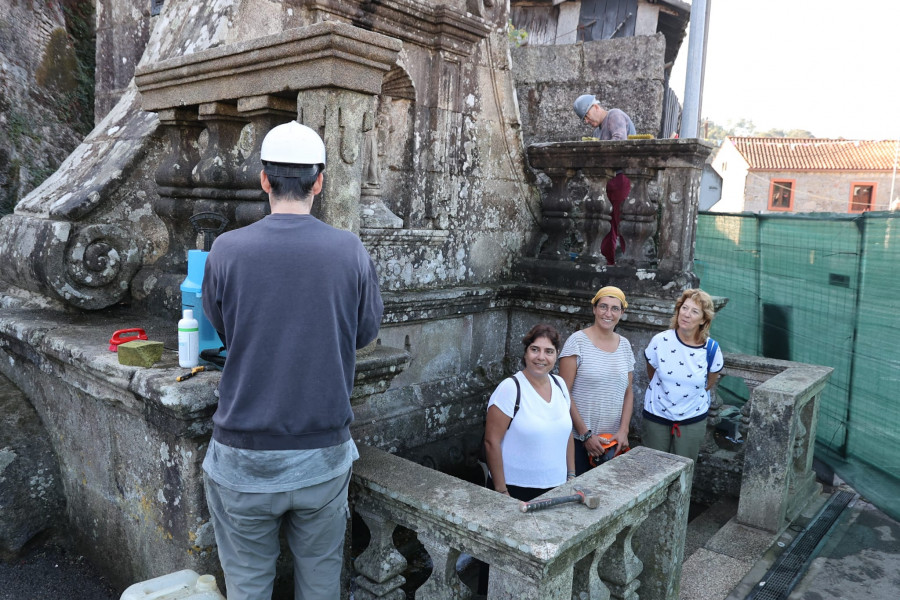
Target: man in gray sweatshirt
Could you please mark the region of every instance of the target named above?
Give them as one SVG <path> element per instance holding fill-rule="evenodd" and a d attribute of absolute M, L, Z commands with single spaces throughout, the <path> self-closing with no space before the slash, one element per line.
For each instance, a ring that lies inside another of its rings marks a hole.
<path fill-rule="evenodd" d="M 348 429 L 353 417 L 349 400 L 353 385 L 356 351 L 376 339 L 383 309 L 374 263 L 355 234 L 326 225 L 310 214 L 314 197 L 322 189 L 326 147 L 316 132 L 294 121 L 271 129 L 262 143 L 261 187 L 269 196 L 271 214 L 251 225 L 222 234 L 215 241 L 206 262 L 202 291 L 204 313 L 226 342 L 228 353 L 218 390 L 219 403 L 213 418 L 214 432 L 203 464 L 207 498 L 230 600 L 271 598 L 282 523 L 293 555 L 296 598 L 330 600 L 339 597 L 344 533 L 349 513 L 347 495 L 351 464 L 359 456 Z"/>

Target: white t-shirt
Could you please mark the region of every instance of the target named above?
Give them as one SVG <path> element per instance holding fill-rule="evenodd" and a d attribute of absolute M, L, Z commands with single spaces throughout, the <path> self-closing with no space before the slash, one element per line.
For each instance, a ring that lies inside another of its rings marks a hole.
<path fill-rule="evenodd" d="M 707 345 L 691 346 L 682 343 L 675 330 L 667 330 L 653 337 L 645 352 L 645 356 L 650 365 L 656 370 L 645 394 L 644 409 L 651 414 L 676 422 L 702 416 L 708 411 L 710 404 L 710 396 L 706 389 L 707 381 Z M 717 348 L 708 371 L 714 373 L 721 371 L 724 366 L 724 360 L 721 348 Z"/>
<path fill-rule="evenodd" d="M 552 395 L 549 404 L 538 394 L 521 371 L 514 375 L 519 382 L 521 390 L 520 406 L 502 440 L 501 447 L 505 479 L 507 484 L 531 488 L 551 488 L 565 483 L 567 474 L 566 450 L 572 427 L 568 395 L 565 391 L 565 382 L 556 375 L 556 381 L 550 384 Z M 488 406 L 496 405 L 506 416 L 513 417 L 516 395 L 516 384 L 509 377 L 500 383 L 490 398 Z"/>
<path fill-rule="evenodd" d="M 595 434 L 614 433 L 620 428 L 625 393 L 628 388 L 629 373 L 633 373 L 635 361 L 632 348 L 628 340 L 620 335 L 618 348 L 613 352 L 606 352 L 596 347 L 582 330 L 569 336 L 559 357 L 576 356 L 577 368 L 572 390 L 572 398 L 585 425 Z"/>

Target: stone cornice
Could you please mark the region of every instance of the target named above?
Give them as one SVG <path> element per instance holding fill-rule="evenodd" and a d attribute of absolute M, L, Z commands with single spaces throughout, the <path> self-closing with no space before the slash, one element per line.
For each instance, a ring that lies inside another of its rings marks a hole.
<path fill-rule="evenodd" d="M 531 167 L 548 173 L 577 169 L 620 169 L 638 171 L 654 169 L 687 167 L 692 168 L 702 168 L 710 153 L 716 147 L 711 142 L 695 139 L 685 139 L 669 140 L 584 141 L 574 141 L 534 144 L 528 147 L 528 157 Z"/>
<path fill-rule="evenodd" d="M 348 20 L 355 25 L 414 44 L 467 57 L 473 52 L 475 45 L 490 34 L 491 27 L 480 17 L 453 9 L 444 4 L 435 6 L 430 2 L 422 2 L 411 0 L 385 0 L 363 3 L 344 0 L 309 0 L 306 8 Z"/>
<path fill-rule="evenodd" d="M 184 56 L 141 67 L 137 70 L 135 79 L 142 96 L 143 109 L 148 111 L 269 94 L 294 93 L 305 89 L 334 87 L 369 94 L 379 94 L 383 76 L 394 64 L 402 45 L 398 40 L 344 23 L 329 21 Z"/>

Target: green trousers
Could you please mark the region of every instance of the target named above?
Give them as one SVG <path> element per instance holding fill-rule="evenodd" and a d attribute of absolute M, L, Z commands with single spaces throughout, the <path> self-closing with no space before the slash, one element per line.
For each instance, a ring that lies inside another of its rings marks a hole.
<path fill-rule="evenodd" d="M 642 441 L 645 446 L 658 450 L 689 458 L 696 462 L 700 449 L 705 437 L 707 423 L 706 418 L 702 421 L 688 425 L 680 425 L 676 427 L 652 422 L 645 418 L 642 425 Z"/>

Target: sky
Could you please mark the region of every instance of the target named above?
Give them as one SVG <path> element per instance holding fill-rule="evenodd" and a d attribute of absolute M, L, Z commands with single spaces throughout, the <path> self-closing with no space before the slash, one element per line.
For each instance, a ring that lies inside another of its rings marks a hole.
<path fill-rule="evenodd" d="M 900 0 L 709 0 L 710 18 L 701 116 L 722 125 L 742 119 L 751 119 L 759 132 L 771 129 L 806 129 L 818 138 L 877 139 L 899 139 L 900 132 Z M 673 70 L 671 85 L 680 98 L 684 98 L 684 79 L 688 42 L 686 37 Z"/>

